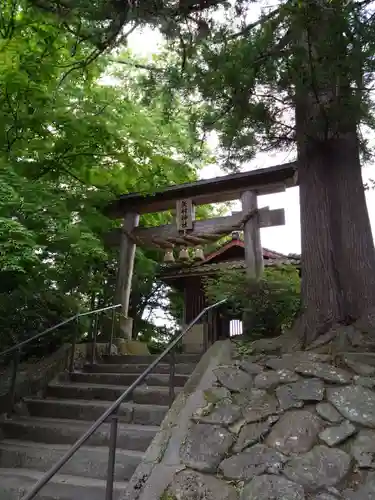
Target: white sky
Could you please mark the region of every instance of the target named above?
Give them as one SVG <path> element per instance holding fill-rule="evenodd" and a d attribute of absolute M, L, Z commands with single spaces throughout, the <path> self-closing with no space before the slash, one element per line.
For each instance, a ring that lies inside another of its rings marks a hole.
<path fill-rule="evenodd" d="M 300 234 L 300 225 L 299 192 L 298 187 L 288 189 L 283 193 L 259 197 L 259 207 L 268 206 L 271 208 L 284 208 L 286 223 L 284 226 L 262 229 L 261 234 L 262 246 L 283 253 L 301 253 Z M 157 52 L 162 40 L 160 34 L 147 28 L 131 34 L 128 40 L 128 45 L 134 54 L 144 57 L 148 57 Z M 243 170 L 250 170 L 261 167 L 267 167 L 290 161 L 294 159 L 291 153 L 265 154 L 262 153 L 257 155 L 253 161 L 243 166 Z M 366 193 L 367 203 L 373 234 L 375 230 L 375 190 L 371 190 Z M 201 171 L 201 178 L 210 178 L 226 174 L 216 165 L 210 165 Z M 363 170 L 363 178 L 365 183 L 371 175 L 373 164 L 366 166 Z"/>

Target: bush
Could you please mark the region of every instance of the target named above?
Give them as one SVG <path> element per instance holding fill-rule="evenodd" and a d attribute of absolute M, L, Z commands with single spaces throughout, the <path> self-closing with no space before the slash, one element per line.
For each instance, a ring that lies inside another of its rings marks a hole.
<path fill-rule="evenodd" d="M 17 289 L 9 293 L 0 294 L 0 352 L 1 352 L 56 325 L 79 312 L 77 302 L 73 297 L 54 290 L 45 290 L 37 292 L 23 289 Z M 78 322 L 73 322 L 66 324 L 24 347 L 22 351 L 22 360 L 33 356 L 42 357 L 56 351 L 62 345 L 66 342 L 70 342 L 75 328 L 79 336 L 87 332 L 90 321 L 89 317 L 84 317 Z M 0 364 L 4 363 L 4 359 L 0 358 Z"/>
<path fill-rule="evenodd" d="M 266 268 L 260 280 L 249 280 L 243 271 L 234 270 L 222 272 L 218 277 L 206 280 L 205 288 L 208 296 L 212 302 L 222 299 L 227 298 L 224 312 L 232 318 L 243 319 L 243 334 L 249 340 L 254 340 L 263 337 L 271 337 L 279 335 L 291 326 L 301 308 L 300 293 L 300 280 L 297 270 L 292 266 L 282 266 L 275 268 Z"/>

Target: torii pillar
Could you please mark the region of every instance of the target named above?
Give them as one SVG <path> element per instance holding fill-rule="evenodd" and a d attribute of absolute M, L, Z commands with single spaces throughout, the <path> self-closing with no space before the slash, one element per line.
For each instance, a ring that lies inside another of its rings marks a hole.
<path fill-rule="evenodd" d="M 259 279 L 262 275 L 264 266 L 260 234 L 259 214 L 255 213 L 245 224 L 243 229 L 245 253 L 245 261 L 247 276 L 251 278 Z M 247 191 L 241 194 L 242 212 L 244 215 L 258 209 L 257 200 L 257 193 L 253 191 Z"/>
<path fill-rule="evenodd" d="M 116 295 L 117 303 L 121 305 L 119 328 L 119 334 L 120 338 L 131 340 L 133 328 L 133 319 L 129 317 L 129 309 L 131 289 L 134 265 L 136 244 L 128 235 L 139 225 L 139 213 L 127 212 L 123 220 L 120 242 L 119 259 L 118 273 L 117 278 Z"/>

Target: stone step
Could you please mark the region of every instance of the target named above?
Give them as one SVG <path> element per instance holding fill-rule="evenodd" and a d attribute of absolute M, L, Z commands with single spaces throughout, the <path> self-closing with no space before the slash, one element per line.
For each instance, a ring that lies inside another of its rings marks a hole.
<path fill-rule="evenodd" d="M 35 500 L 103 500 L 105 497 L 105 486 L 106 484 L 104 480 L 79 477 L 59 474 L 54 476 L 35 498 Z M 42 476 L 42 472 L 25 469 L 0 469 L 0 500 L 20 500 Z M 119 500 L 126 488 L 127 482 L 115 482 L 113 500 Z"/>
<path fill-rule="evenodd" d="M 102 401 L 98 400 L 94 401 L 61 399 L 49 399 L 27 398 L 25 401 L 30 415 L 37 417 L 58 418 L 79 420 L 94 421 L 98 419 L 106 410 L 111 405 L 111 401 Z M 157 426 L 161 424 L 168 410 L 168 406 L 152 405 L 141 405 L 129 402 L 121 404 L 118 411 L 119 422 L 145 425 L 153 425 Z"/>
<path fill-rule="evenodd" d="M 78 371 L 68 375 L 71 381 L 79 383 L 114 385 L 127 386 L 131 385 L 139 376 L 139 374 L 133 373 L 87 373 Z M 150 374 L 144 382 L 145 385 L 150 386 L 169 386 L 169 374 Z M 174 375 L 174 387 L 183 387 L 187 381 L 189 377 L 188 375 Z M 61 382 L 65 380 L 67 375 L 63 373 L 60 377 Z"/>
<path fill-rule="evenodd" d="M 109 356 L 107 355 L 97 361 L 100 363 L 117 364 L 144 364 L 148 365 L 158 357 L 158 355 L 115 355 Z M 201 354 L 176 354 L 175 359 L 176 364 L 187 363 L 196 365 L 199 361 L 201 357 Z M 165 363 L 169 363 L 168 358 L 166 358 L 161 362 Z"/>
<path fill-rule="evenodd" d="M 120 386 L 101 384 L 82 384 L 70 382 L 54 382 L 48 385 L 47 392 L 47 397 L 57 398 L 76 399 L 113 401 L 120 397 L 127 388 L 126 386 Z M 128 399 L 140 404 L 169 405 L 169 391 L 168 387 L 149 386 L 143 385 L 135 389 Z M 182 389 L 177 387 L 174 392 L 178 394 Z"/>
<path fill-rule="evenodd" d="M 50 469 L 69 449 L 71 445 L 66 445 L 48 444 L 15 440 L 4 440 L 0 442 L 0 467 L 10 469 L 26 468 L 43 472 Z M 78 476 L 89 478 L 106 479 L 108 463 L 108 447 L 98 447 L 82 446 L 63 467 L 60 472 L 62 474 Z M 116 453 L 115 474 L 116 480 L 129 480 L 143 457 L 143 452 L 118 449 Z"/>
<path fill-rule="evenodd" d="M 91 373 L 134 373 L 139 374 L 145 371 L 149 365 L 147 364 L 136 364 L 130 363 L 126 364 L 104 363 L 97 363 L 92 365 L 88 363 L 84 367 L 84 371 Z M 190 375 L 194 370 L 197 364 L 186 363 L 180 363 L 175 365 L 175 374 Z M 170 366 L 168 363 L 161 363 L 155 368 L 154 372 L 159 374 L 169 374 Z"/>
<path fill-rule="evenodd" d="M 88 422 L 63 419 L 53 419 L 30 417 L 16 417 L 11 419 L 3 421 L 0 426 L 3 431 L 6 439 L 13 439 L 26 440 L 48 444 L 72 444 L 84 434 L 90 426 Z M 120 423 L 118 427 L 117 446 L 120 449 L 140 451 L 145 451 L 159 429 L 159 426 L 150 426 Z M 110 429 L 110 424 L 105 423 L 90 437 L 86 443 L 87 446 L 107 446 L 109 441 Z"/>

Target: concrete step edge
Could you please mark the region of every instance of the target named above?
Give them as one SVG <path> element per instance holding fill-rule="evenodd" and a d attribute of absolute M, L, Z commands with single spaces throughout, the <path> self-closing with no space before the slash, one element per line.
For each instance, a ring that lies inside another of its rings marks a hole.
<path fill-rule="evenodd" d="M 108 356 L 107 355 L 102 358 L 97 360 L 98 365 L 99 364 L 108 362 L 112 364 L 113 362 L 121 360 L 121 363 L 116 364 L 145 364 L 149 365 L 159 356 L 157 355 L 116 355 Z M 180 355 L 176 355 L 175 360 L 176 364 L 197 364 L 201 358 L 201 355 L 197 355 L 193 354 L 190 355 L 184 354 Z M 168 357 L 160 363 L 168 363 Z"/>
<path fill-rule="evenodd" d="M 99 367 L 103 370 L 103 367 L 111 367 L 112 371 L 116 369 L 116 366 L 120 370 L 125 366 L 133 367 L 141 372 L 146 370 L 149 365 L 144 363 L 111 363 L 102 362 L 98 363 L 94 363 L 92 366 L 90 363 L 85 363 L 83 366 L 84 369 L 88 368 L 89 370 Z M 176 373 L 180 373 L 177 371 L 183 367 L 184 369 L 190 368 L 192 373 L 196 367 L 196 363 L 175 363 L 175 367 Z M 160 363 L 151 373 L 155 374 L 162 373 L 166 372 L 158 372 L 158 367 L 162 368 L 165 370 L 169 370 L 170 364 L 168 363 Z M 119 371 L 120 374 L 124 372 Z"/>
<path fill-rule="evenodd" d="M 77 486 L 101 487 L 105 488 L 106 481 L 101 479 L 91 478 L 61 474 L 57 474 L 50 480 L 50 484 L 59 484 Z M 13 469 L 0 468 L 0 478 L 19 479 L 24 479 L 37 482 L 44 474 L 44 472 L 30 469 L 18 468 L 20 469 Z M 117 489 L 122 489 L 127 488 L 128 482 L 124 481 L 115 481 L 114 486 Z"/>
<path fill-rule="evenodd" d="M 64 373 L 59 376 L 60 377 L 59 382 L 67 382 L 65 381 L 76 383 L 73 376 L 78 375 L 81 381 L 77 383 L 87 383 L 82 380 L 87 380 L 89 384 L 91 383 L 97 385 L 108 385 L 106 384 L 100 384 L 100 378 L 108 377 L 111 385 L 115 386 L 122 385 L 113 383 L 116 378 L 126 382 L 131 383 L 139 377 L 140 373 L 126 373 L 98 372 L 76 371 L 71 374 L 71 379 L 69 375 Z M 165 387 L 165 385 L 169 384 L 169 374 L 157 373 L 151 373 L 143 380 L 139 387 L 144 386 L 155 387 L 155 384 L 148 384 L 148 378 L 160 379 L 156 381 L 164 385 L 159 387 Z M 183 385 L 178 385 L 174 384 L 175 387 L 182 387 L 186 383 L 190 376 L 186 374 L 175 374 L 176 381 L 182 383 Z M 96 378 L 99 382 L 94 382 Z"/>
<path fill-rule="evenodd" d="M 131 376 L 136 377 L 136 378 L 140 376 L 140 373 L 132 372 L 125 372 L 127 373 L 119 372 L 89 372 L 82 370 L 77 370 L 72 373 L 73 374 L 80 374 L 89 376 L 93 375 L 98 376 L 104 375 L 111 376 Z M 169 377 L 169 373 L 165 373 L 151 372 L 151 373 L 147 375 L 146 379 L 150 376 L 165 377 L 165 378 Z M 187 374 L 179 373 L 175 373 L 180 377 L 189 377 L 189 375 Z"/>
<path fill-rule="evenodd" d="M 72 445 L 58 444 L 50 444 L 31 441 L 26 441 L 14 439 L 2 439 L 0 442 L 0 450 L 15 450 L 13 451 L 21 450 L 34 449 L 47 450 L 51 449 L 63 452 L 70 449 Z M 122 455 L 125 457 L 130 457 L 142 459 L 144 455 L 144 452 L 135 450 L 130 450 L 119 448 L 117 448 L 116 455 Z M 83 446 L 79 449 L 90 454 L 96 452 L 105 454 L 106 458 L 108 455 L 108 446 Z"/>
<path fill-rule="evenodd" d="M 1 425 L 5 425 L 9 423 L 21 425 L 31 425 L 35 424 L 44 425 L 50 427 L 64 426 L 71 427 L 75 426 L 83 428 L 83 432 L 89 428 L 90 424 L 86 421 L 43 417 L 16 416 L 5 420 L 1 422 Z M 156 426 L 126 423 L 121 422 L 118 424 L 119 432 L 134 431 L 152 431 L 157 432 L 160 428 L 160 426 Z M 101 425 L 105 426 L 109 426 L 110 424 L 106 422 Z"/>
<path fill-rule="evenodd" d="M 98 388 L 114 390 L 122 390 L 124 393 L 128 388 L 130 386 L 124 386 L 111 384 L 87 383 L 76 382 L 72 381 L 60 382 L 54 381 L 49 384 L 49 387 L 64 387 L 73 386 L 79 388 Z M 135 388 L 134 391 L 136 391 L 140 389 L 145 390 L 153 390 L 153 391 L 157 390 L 161 392 L 168 392 L 169 388 L 166 386 L 161 386 L 142 384 Z"/>
<path fill-rule="evenodd" d="M 80 406 L 93 406 L 103 407 L 104 412 L 114 401 L 96 400 L 75 399 L 63 398 L 45 398 L 29 397 L 24 399 L 25 404 L 34 402 L 49 404 Z M 142 404 L 129 401 L 121 404 L 120 406 L 125 408 L 134 409 L 150 410 L 156 407 L 162 410 L 168 411 L 169 407 L 166 405 Z"/>

